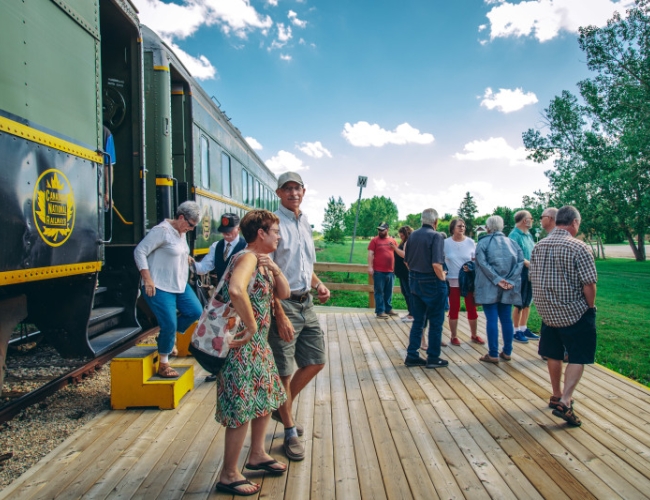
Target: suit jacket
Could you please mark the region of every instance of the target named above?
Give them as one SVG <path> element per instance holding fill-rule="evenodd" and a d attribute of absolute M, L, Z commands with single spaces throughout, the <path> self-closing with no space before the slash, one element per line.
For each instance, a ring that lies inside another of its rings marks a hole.
<path fill-rule="evenodd" d="M 197 274 L 205 274 L 213 271 L 213 274 L 216 274 L 216 279 L 220 280 L 224 273 L 233 255 L 244 249 L 247 245 L 245 240 L 240 236 L 231 243 L 234 247 L 229 256 L 225 261 L 222 258 L 225 247 L 225 241 L 224 239 L 212 244 L 206 257 L 201 261 L 196 263 L 196 270 Z"/>

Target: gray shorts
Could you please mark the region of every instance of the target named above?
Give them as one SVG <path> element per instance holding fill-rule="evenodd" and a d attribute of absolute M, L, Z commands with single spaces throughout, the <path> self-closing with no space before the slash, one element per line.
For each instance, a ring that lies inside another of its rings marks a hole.
<path fill-rule="evenodd" d="M 325 364 L 326 358 L 324 335 L 313 307 L 311 296 L 307 301 L 301 303 L 289 300 L 281 300 L 282 306 L 295 331 L 294 338 L 288 343 L 279 337 L 275 320 L 273 317 L 269 333 L 268 341 L 273 353 L 280 377 L 291 376 L 294 371 L 294 359 L 299 368 L 311 365 Z"/>

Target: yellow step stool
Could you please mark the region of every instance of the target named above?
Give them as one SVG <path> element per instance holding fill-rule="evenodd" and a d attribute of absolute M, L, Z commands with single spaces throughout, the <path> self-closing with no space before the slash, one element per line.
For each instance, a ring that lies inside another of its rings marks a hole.
<path fill-rule="evenodd" d="M 157 407 L 161 409 L 175 409 L 184 395 L 194 388 L 194 366 L 190 364 L 172 364 L 173 368 L 181 375 L 177 378 L 170 379 L 158 377 L 159 354 L 155 345 L 138 345 L 129 349 L 112 359 L 111 364 L 111 409 L 125 409 L 129 407 Z"/>
<path fill-rule="evenodd" d="M 191 338 L 198 324 L 198 321 L 196 321 L 183 333 L 176 332 L 176 347 L 178 352 L 177 357 L 185 357 L 192 356 L 188 349 L 191 341 Z"/>

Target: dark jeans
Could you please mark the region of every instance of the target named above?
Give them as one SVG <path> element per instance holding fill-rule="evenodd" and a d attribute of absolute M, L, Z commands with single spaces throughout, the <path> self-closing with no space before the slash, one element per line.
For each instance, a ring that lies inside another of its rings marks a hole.
<path fill-rule="evenodd" d="M 380 314 L 391 311 L 392 309 L 392 291 L 394 283 L 394 279 L 395 275 L 391 272 L 384 272 L 374 271 L 373 277 L 374 283 L 375 313 Z"/>
<path fill-rule="evenodd" d="M 447 282 L 441 280 L 434 274 L 427 274 L 410 271 L 409 276 L 409 282 L 411 293 L 411 305 L 414 319 L 410 333 L 409 344 L 407 351 L 407 358 L 414 359 L 419 357 L 419 353 L 425 320 L 428 320 L 429 324 L 427 357 L 431 360 L 436 360 L 440 357 L 441 339 L 445 313 L 445 306 L 447 299 Z"/>
<path fill-rule="evenodd" d="M 486 320 L 486 326 L 488 345 L 488 354 L 492 357 L 498 357 L 499 353 L 499 323 L 501 323 L 501 327 L 503 339 L 503 353 L 510 356 L 512 352 L 514 329 L 512 319 L 512 306 L 508 304 L 496 303 L 491 304 L 482 304 Z"/>
<path fill-rule="evenodd" d="M 412 316 L 413 314 L 411 304 L 411 292 L 410 288 L 408 275 L 403 277 L 398 276 L 400 282 L 400 286 L 401 292 L 404 297 L 407 307 L 408 311 L 408 315 Z"/>

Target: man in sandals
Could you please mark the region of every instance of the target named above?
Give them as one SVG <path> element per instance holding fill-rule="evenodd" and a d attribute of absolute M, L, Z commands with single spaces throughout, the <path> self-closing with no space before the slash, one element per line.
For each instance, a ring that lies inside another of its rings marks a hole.
<path fill-rule="evenodd" d="M 272 418 L 283 423 L 285 428 L 284 451 L 289 460 L 302 461 L 305 455 L 304 446 L 297 436 L 303 435 L 303 428 L 293 420 L 292 403 L 298 394 L 317 374 L 324 366 L 326 361 L 324 335 L 315 312 L 310 289 L 317 291 L 319 303 L 324 303 L 330 298 L 330 292 L 313 271 L 315 255 L 311 226 L 299 208 L 306 191 L 300 175 L 294 172 L 287 172 L 279 176 L 276 193 L 280 199 L 281 206 L 275 213 L 280 219 L 280 240 L 276 251 L 271 255 L 289 282 L 291 294 L 287 300 L 274 299 L 274 313 L 268 338 L 281 379 L 287 394 L 287 400 L 277 411 L 272 413 Z M 294 373 L 294 360 L 298 368 Z"/>
<path fill-rule="evenodd" d="M 573 206 L 563 206 L 556 214 L 556 228 L 533 248 L 530 264 L 530 272 L 534 301 L 542 320 L 539 354 L 546 358 L 553 393 L 548 404 L 554 414 L 573 426 L 581 426 L 581 421 L 574 411 L 572 395 L 583 374 L 585 364 L 593 364 L 595 359 L 596 341 L 596 309 L 595 305 L 597 274 L 592 253 L 585 243 L 575 238 L 581 222 L 581 215 Z M 561 389 L 562 368 L 565 349 L 568 355 L 568 362 L 564 375 L 564 389 Z"/>

